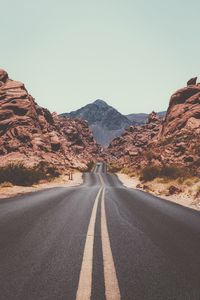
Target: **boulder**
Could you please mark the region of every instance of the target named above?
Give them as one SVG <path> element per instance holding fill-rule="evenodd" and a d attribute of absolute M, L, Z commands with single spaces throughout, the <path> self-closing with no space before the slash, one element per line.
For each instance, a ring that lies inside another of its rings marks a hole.
<path fill-rule="evenodd" d="M 181 193 L 183 191 L 181 189 L 173 185 L 171 185 L 168 190 L 168 195 L 172 195 Z"/>
<path fill-rule="evenodd" d="M 6 82 L 8 78 L 8 74 L 5 70 L 1 69 L 0 70 L 0 82 L 3 82 L 1 84 L 2 86 L 4 82 L 5 83 Z"/>
<path fill-rule="evenodd" d="M 197 77 L 193 77 L 195 78 L 191 78 L 189 81 L 188 79 L 187 86 L 193 85 L 196 85 L 197 81 Z"/>

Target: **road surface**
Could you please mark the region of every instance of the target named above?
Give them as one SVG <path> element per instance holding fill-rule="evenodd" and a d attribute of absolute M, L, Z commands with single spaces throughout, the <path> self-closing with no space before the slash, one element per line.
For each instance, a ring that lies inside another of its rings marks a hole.
<path fill-rule="evenodd" d="M 64 188 L 58 187 L 8 199 L 0 199 L 0 300 L 71 300 L 75 299 L 80 300 L 92 299 L 97 300 L 111 299 L 140 300 L 200 300 L 200 216 L 198 212 L 158 198 L 144 192 L 124 187 L 115 175 L 106 173 L 106 167 L 103 163 L 96 166 L 93 172 L 84 174 L 84 183 L 77 187 Z"/>

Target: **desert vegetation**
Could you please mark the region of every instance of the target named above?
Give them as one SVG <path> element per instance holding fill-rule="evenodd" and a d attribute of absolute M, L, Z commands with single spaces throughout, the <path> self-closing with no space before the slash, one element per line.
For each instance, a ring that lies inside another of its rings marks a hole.
<path fill-rule="evenodd" d="M 185 179 L 192 176 L 193 175 L 188 169 L 184 167 L 174 166 L 164 166 L 160 167 L 154 166 L 147 166 L 141 170 L 140 180 L 145 181 L 150 181 L 156 178 L 175 179 L 181 179 L 179 178 Z"/>
<path fill-rule="evenodd" d="M 93 171 L 92 170 L 94 166 L 95 165 L 93 161 L 89 161 L 87 164 L 87 172 Z"/>
<path fill-rule="evenodd" d="M 54 178 L 59 176 L 60 174 L 56 168 L 52 165 L 46 162 L 41 161 L 38 165 L 32 167 L 28 167 L 23 164 L 23 162 L 15 163 L 11 163 L 5 166 L 0 167 L 0 181 L 1 187 L 4 186 L 15 185 L 26 186 L 30 186 L 39 182 L 42 180 L 50 180 Z"/>
<path fill-rule="evenodd" d="M 120 170 L 123 174 L 122 170 L 122 166 L 114 162 L 110 162 L 107 166 L 107 168 L 108 172 L 115 173 L 120 172 Z"/>

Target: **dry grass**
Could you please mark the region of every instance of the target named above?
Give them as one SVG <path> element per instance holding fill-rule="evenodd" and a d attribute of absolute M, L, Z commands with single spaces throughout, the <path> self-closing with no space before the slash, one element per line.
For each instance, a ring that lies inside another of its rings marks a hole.
<path fill-rule="evenodd" d="M 170 199 L 168 200 L 173 199 L 178 203 L 182 203 L 194 206 L 198 206 L 200 202 L 200 178 L 196 177 L 191 177 L 187 178 L 182 178 L 172 179 L 160 178 L 156 178 L 151 181 L 148 181 L 147 184 L 149 188 L 149 191 L 151 191 L 155 194 L 160 196 L 163 197 L 168 196 L 169 198 Z M 174 186 L 176 187 L 182 191 L 180 194 L 176 194 L 172 196 L 169 196 L 169 189 L 170 186 Z"/>
<path fill-rule="evenodd" d="M 155 195 L 173 202 L 175 202 L 184 206 L 199 210 L 200 210 L 200 178 L 193 176 L 186 178 L 179 178 L 173 179 L 161 177 L 154 178 L 153 180 L 145 182 L 140 182 L 138 177 L 131 178 L 127 175 L 118 173 L 119 179 L 127 186 L 133 188 L 139 188 L 151 193 Z M 172 186 L 176 187 L 178 192 L 175 192 L 175 194 L 170 194 L 168 189 Z"/>
<path fill-rule="evenodd" d="M 108 171 L 108 172 L 115 173 L 116 173 L 122 170 L 122 166 L 119 165 L 119 164 L 112 162 L 110 163 L 109 163 L 107 167 Z"/>
<path fill-rule="evenodd" d="M 4 181 L 6 182 L 4 182 L 0 184 L 0 188 L 14 187 L 12 186 L 14 185 L 10 182 Z"/>
<path fill-rule="evenodd" d="M 135 177 L 136 174 L 134 172 L 130 171 L 130 169 L 126 167 L 125 167 L 121 169 L 121 173 L 125 174 L 131 177 Z"/>

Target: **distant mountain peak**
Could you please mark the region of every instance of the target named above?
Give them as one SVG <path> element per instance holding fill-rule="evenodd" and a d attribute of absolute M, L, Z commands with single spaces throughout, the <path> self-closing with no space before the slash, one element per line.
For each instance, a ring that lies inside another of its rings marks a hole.
<path fill-rule="evenodd" d="M 104 106 L 108 106 L 108 105 L 104 100 L 98 99 L 94 101 L 93 104 L 95 104 L 101 107 Z"/>
<path fill-rule="evenodd" d="M 108 104 L 102 99 L 97 99 L 93 102 L 88 104 L 83 107 L 79 108 L 78 110 L 67 113 L 61 115 L 67 116 L 71 118 L 79 118 L 87 121 L 90 127 L 93 132 L 94 137 L 97 142 L 103 146 L 107 147 L 113 139 L 121 135 L 125 130 L 127 128 L 132 125 L 139 124 L 145 124 L 148 118 L 148 114 L 133 114 L 126 116 L 122 114 L 117 110 L 113 107 Z"/>
<path fill-rule="evenodd" d="M 98 143 L 104 146 L 108 146 L 111 141 L 116 137 L 122 134 L 126 128 L 133 124 L 127 117 L 123 115 L 114 108 L 106 103 L 105 101 L 100 99 L 96 99 L 95 101 L 75 111 L 68 113 L 62 114 L 72 118 L 80 118 L 84 120 L 87 120 L 89 125 L 93 132 L 95 138 Z"/>

